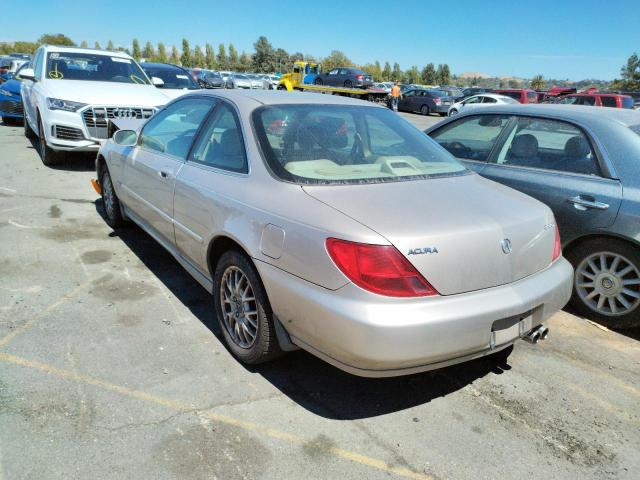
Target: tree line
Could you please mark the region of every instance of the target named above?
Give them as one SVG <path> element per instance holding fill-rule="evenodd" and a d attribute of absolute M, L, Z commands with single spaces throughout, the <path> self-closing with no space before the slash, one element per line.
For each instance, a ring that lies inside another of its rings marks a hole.
<path fill-rule="evenodd" d="M 104 48 L 109 51 L 125 51 L 137 60 L 175 64 L 188 68 L 198 67 L 214 70 L 252 71 L 261 73 L 288 72 L 296 61 L 307 61 L 321 64 L 324 72 L 340 66 L 358 67 L 371 75 L 375 81 L 399 81 L 404 83 L 449 84 L 452 80 L 451 72 L 448 64 L 435 65 L 430 62 L 420 70 L 417 65 L 403 71 L 397 62 L 392 65 L 386 61 L 383 66 L 379 61 L 359 66 L 339 50 L 332 51 L 328 56 L 320 58 L 299 52 L 290 53 L 282 48 L 275 48 L 265 36 L 260 36 L 253 45 L 254 51 L 250 53 L 238 51 L 234 45 L 221 43 L 216 48 L 211 44 L 191 46 L 188 39 L 184 38 L 180 49 L 175 45 L 168 46 L 161 42 L 156 44 L 146 41 L 143 47 L 138 39 L 134 37 L 130 48 L 115 45 L 110 39 Z M 24 53 L 32 53 L 42 44 L 89 47 L 88 41 L 83 41 L 78 44 L 64 34 L 44 34 L 36 42 L 18 41 L 11 43 L 0 43 L 0 55 L 15 52 Z M 97 40 L 91 47 L 98 49 L 104 49 Z"/>

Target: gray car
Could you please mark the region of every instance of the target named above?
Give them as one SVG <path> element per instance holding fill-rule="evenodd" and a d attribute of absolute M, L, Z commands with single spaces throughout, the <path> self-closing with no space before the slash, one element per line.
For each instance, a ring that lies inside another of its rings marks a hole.
<path fill-rule="evenodd" d="M 229 76 L 227 83 L 231 88 L 242 89 L 250 89 L 254 88 L 252 80 L 245 74 L 240 74 L 234 73 Z"/>
<path fill-rule="evenodd" d="M 628 110 L 556 105 L 490 105 L 477 110 L 462 113 L 453 119 L 428 129 L 427 133 L 468 167 L 486 177 L 524 192 L 544 202 L 551 207 L 558 221 L 564 252 L 576 269 L 572 305 L 584 315 L 612 327 L 628 328 L 640 325 L 640 113 Z"/>
<path fill-rule="evenodd" d="M 552 210 L 540 202 L 471 172 L 428 137 L 392 111 L 368 102 L 335 96 L 260 90 L 249 91 L 201 91 L 170 103 L 147 122 L 140 131 L 121 130 L 101 148 L 97 161 L 97 172 L 108 224 L 118 228 L 129 218 L 160 242 L 214 297 L 215 313 L 230 351 L 245 363 L 260 363 L 298 346 L 345 370 L 362 376 L 392 376 L 432 369 L 494 353 L 503 360 L 519 337 L 543 338 L 547 329 L 540 324 L 568 301 L 571 291 L 572 268 L 562 256 Z"/>

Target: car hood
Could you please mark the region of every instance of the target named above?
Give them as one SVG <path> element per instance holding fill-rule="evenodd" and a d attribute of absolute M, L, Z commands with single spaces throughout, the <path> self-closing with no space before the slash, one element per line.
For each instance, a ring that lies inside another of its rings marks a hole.
<path fill-rule="evenodd" d="M 303 186 L 304 190 L 311 196 L 343 213 L 378 233 L 394 245 L 435 288 L 441 295 L 451 295 L 511 283 L 548 267 L 552 259 L 555 236 L 553 215 L 548 207 L 531 197 L 473 174 L 460 176 L 414 181 L 402 181 L 393 183 L 331 186 Z M 509 239 L 511 250 L 503 245 L 505 239 Z"/>
<path fill-rule="evenodd" d="M 175 89 L 163 88 L 162 90 L 161 88 L 162 93 L 171 99 L 174 99 L 191 92 L 195 91 L 195 89 Z"/>
<path fill-rule="evenodd" d="M 152 85 L 145 85 L 124 83 L 69 80 L 55 80 L 45 79 L 43 81 L 45 90 L 50 97 L 94 105 L 135 106 L 153 107 L 165 105 L 171 98 Z"/>
<path fill-rule="evenodd" d="M 16 95 L 20 95 L 20 86 L 21 82 L 18 80 L 12 79 L 0 84 L 0 88 Z"/>

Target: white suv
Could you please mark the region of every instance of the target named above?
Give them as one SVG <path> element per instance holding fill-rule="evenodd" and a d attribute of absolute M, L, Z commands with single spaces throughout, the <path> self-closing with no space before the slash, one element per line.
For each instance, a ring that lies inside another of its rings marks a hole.
<path fill-rule="evenodd" d="M 41 159 L 45 165 L 53 165 L 62 160 L 64 151 L 98 151 L 101 142 L 109 137 L 109 120 L 123 119 L 145 121 L 170 99 L 153 85 L 162 83 L 161 79 L 150 80 L 137 63 L 127 53 L 44 45 L 37 50 L 34 56 L 32 69 L 23 69 L 21 73 L 21 92 L 25 116 L 25 135 L 30 138 L 39 139 Z"/>

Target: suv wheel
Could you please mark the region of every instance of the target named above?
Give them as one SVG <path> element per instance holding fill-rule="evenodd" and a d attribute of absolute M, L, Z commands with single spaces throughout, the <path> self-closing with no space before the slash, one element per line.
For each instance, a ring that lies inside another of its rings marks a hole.
<path fill-rule="evenodd" d="M 215 312 L 228 347 L 239 360 L 247 364 L 256 364 L 268 361 L 278 356 L 282 353 L 277 339 L 273 319 L 273 314 L 261 281 L 255 268 L 245 255 L 236 250 L 229 250 L 222 255 L 217 264 L 214 275 L 214 298 Z"/>
<path fill-rule="evenodd" d="M 63 158 L 61 153 L 54 150 L 49 147 L 46 142 L 46 137 L 42 121 L 39 117 L 39 123 L 38 130 L 39 128 L 38 138 L 39 136 L 40 156 L 42 161 L 44 165 L 49 166 L 53 166 L 59 164 Z"/>
<path fill-rule="evenodd" d="M 591 318 L 609 327 L 623 329 L 640 326 L 640 250 L 620 240 L 607 238 L 588 241 L 571 250 L 567 256 L 575 268 L 574 286 L 571 304 L 575 309 L 586 317 Z"/>

